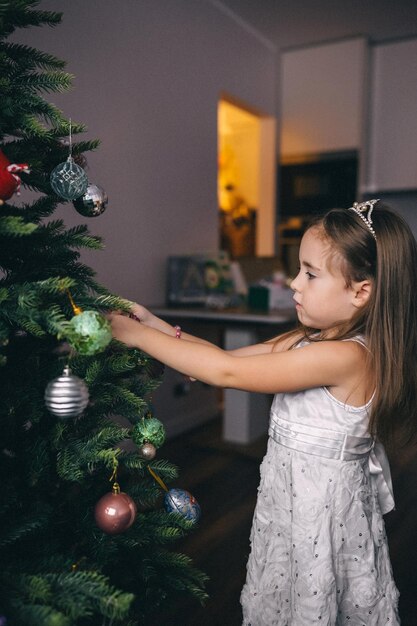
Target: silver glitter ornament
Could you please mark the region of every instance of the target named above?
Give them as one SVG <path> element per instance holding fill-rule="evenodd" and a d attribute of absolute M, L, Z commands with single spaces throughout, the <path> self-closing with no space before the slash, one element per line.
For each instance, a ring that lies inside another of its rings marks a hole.
<path fill-rule="evenodd" d="M 74 200 L 84 194 L 88 186 L 88 179 L 84 170 L 78 165 L 74 161 L 71 155 L 67 159 L 67 161 L 56 166 L 52 172 L 50 178 L 50 183 L 53 190 L 57 195 L 67 200 Z"/>
<path fill-rule="evenodd" d="M 80 197 L 74 200 L 73 204 L 79 214 L 85 217 L 95 217 L 101 215 L 107 207 L 108 199 L 107 193 L 100 187 L 94 184 L 89 184 L 85 193 Z"/>
<path fill-rule="evenodd" d="M 49 382 L 46 388 L 44 397 L 47 409 L 54 415 L 62 419 L 80 416 L 88 404 L 89 400 L 89 395 L 88 388 L 84 381 L 76 376 L 72 375 L 70 368 L 66 365 L 62 375 Z"/>
<path fill-rule="evenodd" d="M 143 445 L 139 446 L 138 451 L 140 456 L 144 459 L 148 461 L 152 460 L 155 458 L 156 454 L 156 450 L 155 446 L 151 443 L 146 441 Z"/>

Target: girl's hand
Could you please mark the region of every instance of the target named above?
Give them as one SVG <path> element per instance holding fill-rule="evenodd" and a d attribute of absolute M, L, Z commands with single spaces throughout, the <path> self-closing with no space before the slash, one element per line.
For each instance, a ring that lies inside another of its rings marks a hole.
<path fill-rule="evenodd" d="M 144 325 L 169 335 L 174 337 L 176 332 L 174 327 L 169 324 L 155 315 L 150 311 L 143 306 L 139 304 L 134 304 L 131 308 L 131 312 L 136 320 Z"/>
<path fill-rule="evenodd" d="M 137 347 L 137 338 L 136 336 L 138 324 L 133 319 L 115 312 L 108 315 L 108 319 L 111 325 L 113 338 L 125 344 L 129 347 Z"/>
<path fill-rule="evenodd" d="M 139 304 L 135 303 L 131 309 L 131 313 L 142 323 L 146 325 L 151 325 L 150 323 L 155 316 L 147 309 L 143 306 Z"/>

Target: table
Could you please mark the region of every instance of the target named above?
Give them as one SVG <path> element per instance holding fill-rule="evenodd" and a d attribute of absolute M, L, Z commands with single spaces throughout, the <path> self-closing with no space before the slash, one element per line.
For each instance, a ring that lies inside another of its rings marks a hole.
<path fill-rule="evenodd" d="M 192 307 L 188 308 L 168 307 L 150 307 L 153 313 L 169 322 L 174 324 L 179 323 L 186 329 L 186 320 L 218 325 L 222 329 L 222 347 L 227 350 L 232 350 L 261 341 L 284 332 L 293 328 L 296 321 L 295 309 L 289 309 L 266 312 L 250 310 L 246 308 L 228 309 L 211 309 Z M 223 436 L 224 440 L 235 443 L 246 444 L 253 441 L 266 432 L 268 427 L 271 396 L 231 389 L 224 389 Z"/>

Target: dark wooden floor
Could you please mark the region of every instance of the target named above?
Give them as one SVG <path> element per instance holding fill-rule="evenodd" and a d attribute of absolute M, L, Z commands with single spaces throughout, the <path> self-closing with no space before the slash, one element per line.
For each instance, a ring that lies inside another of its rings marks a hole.
<path fill-rule="evenodd" d="M 239 600 L 241 588 L 244 582 L 246 563 L 249 551 L 249 535 L 259 479 L 259 466 L 266 449 L 266 437 L 248 446 L 225 444 L 221 439 L 221 419 L 216 419 L 197 429 L 167 442 L 160 454 L 180 467 L 180 477 L 176 482 L 177 486 L 187 489 L 197 498 L 202 509 L 202 516 L 197 530 L 175 548 L 189 555 L 197 566 L 209 575 L 208 592 L 211 597 L 204 608 L 197 603 L 180 598 L 174 611 L 149 626 L 240 626 L 242 621 Z M 392 462 L 392 469 L 396 502 L 396 510 L 385 517 L 395 579 L 401 594 L 400 607 L 402 626 L 417 626 L 417 453 L 408 451 Z"/>

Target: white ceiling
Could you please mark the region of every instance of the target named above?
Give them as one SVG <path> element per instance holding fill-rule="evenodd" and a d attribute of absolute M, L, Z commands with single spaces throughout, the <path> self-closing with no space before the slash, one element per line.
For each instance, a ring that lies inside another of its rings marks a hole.
<path fill-rule="evenodd" d="M 289 47 L 306 45 L 336 39 L 360 35 L 368 36 L 371 41 L 375 42 L 412 36 L 417 36 L 417 0 L 221 0 L 221 3 L 250 24 L 280 49 Z"/>

